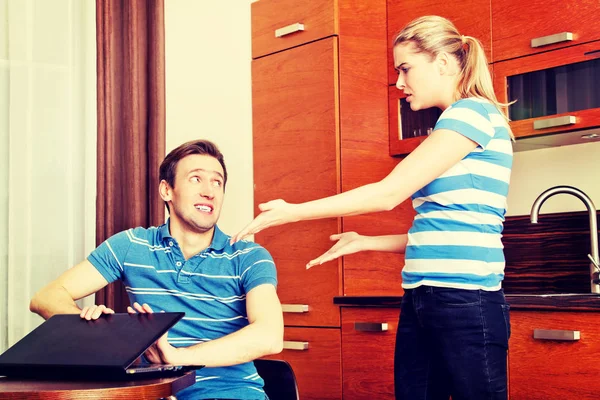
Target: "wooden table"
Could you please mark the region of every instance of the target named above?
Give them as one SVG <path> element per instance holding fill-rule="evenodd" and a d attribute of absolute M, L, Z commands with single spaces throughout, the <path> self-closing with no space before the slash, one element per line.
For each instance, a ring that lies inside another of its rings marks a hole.
<path fill-rule="evenodd" d="M 166 399 L 183 389 L 195 383 L 195 372 L 191 371 L 181 376 L 168 378 L 122 381 L 54 381 L 22 380 L 0 377 L 0 398 L 8 400 L 23 400 L 40 399 L 63 400 L 75 400 L 80 399 L 87 400 L 96 399 L 100 400 L 115 399 L 157 400 L 162 398 Z"/>

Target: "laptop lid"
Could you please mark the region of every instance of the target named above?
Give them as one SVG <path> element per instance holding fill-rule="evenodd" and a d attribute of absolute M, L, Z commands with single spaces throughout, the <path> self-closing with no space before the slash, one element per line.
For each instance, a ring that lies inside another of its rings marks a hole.
<path fill-rule="evenodd" d="M 40 376 L 40 371 L 47 371 L 50 375 L 59 370 L 70 370 L 79 372 L 105 370 L 119 370 L 123 372 L 148 348 L 184 316 L 184 312 L 166 312 L 164 313 L 138 314 L 105 314 L 96 320 L 87 321 L 76 314 L 64 314 L 54 315 L 0 355 L 0 375 L 22 375 L 27 371 Z"/>

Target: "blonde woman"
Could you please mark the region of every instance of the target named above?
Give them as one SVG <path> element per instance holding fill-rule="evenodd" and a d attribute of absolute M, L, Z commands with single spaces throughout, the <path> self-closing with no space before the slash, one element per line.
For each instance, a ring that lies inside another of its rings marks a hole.
<path fill-rule="evenodd" d="M 396 398 L 409 400 L 442 399 L 464 400 L 507 399 L 507 352 L 510 333 L 509 310 L 501 287 L 505 263 L 501 238 L 512 163 L 512 135 L 501 104 L 496 99 L 483 49 L 478 39 L 461 35 L 450 21 L 438 16 L 425 16 L 412 21 L 395 38 L 393 51 L 395 68 L 398 72 L 397 88 L 403 91 L 413 111 L 436 107 L 443 111 L 429 137 L 380 181 L 333 196 L 300 204 L 276 200 L 259 205 L 262 213 L 231 240 L 235 241 L 272 226 L 303 220 L 355 215 L 392 209 L 411 196 L 417 214 L 409 233 L 372 237 L 347 232 L 330 237 L 337 242 L 329 251 L 308 263 L 308 268 L 341 256 L 363 251 L 405 252 L 406 261 L 402 274 L 404 292 L 396 341 L 395 362 Z"/>

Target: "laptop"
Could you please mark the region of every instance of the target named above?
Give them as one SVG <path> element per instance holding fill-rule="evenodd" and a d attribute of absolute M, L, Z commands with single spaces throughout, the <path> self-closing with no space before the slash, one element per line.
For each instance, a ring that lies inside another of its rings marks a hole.
<path fill-rule="evenodd" d="M 141 355 L 184 316 L 184 312 L 165 312 L 163 313 L 135 314 L 122 313 L 104 314 L 96 320 L 86 320 L 75 314 L 62 314 L 54 315 L 0 355 L 0 375 L 11 377 L 43 379 L 73 379 L 102 380 L 152 378 L 180 375 L 190 370 L 199 369 L 204 365 L 190 366 L 164 365 L 143 363 L 139 361 Z"/>

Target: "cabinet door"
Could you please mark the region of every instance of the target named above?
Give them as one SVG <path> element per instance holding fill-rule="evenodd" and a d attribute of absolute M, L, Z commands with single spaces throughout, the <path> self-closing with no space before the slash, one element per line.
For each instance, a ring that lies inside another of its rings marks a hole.
<path fill-rule="evenodd" d="M 338 171 L 339 159 L 337 55 L 337 38 L 330 38 L 258 59 L 252 62 L 253 86 L 253 141 L 255 205 L 271 200 L 281 198 L 293 203 L 302 202 L 336 194 L 339 190 Z M 329 235 L 339 232 L 339 220 L 334 218 L 290 224 L 269 229 L 256 235 L 256 241 L 261 244 L 272 254 L 278 269 L 278 294 L 287 311 L 284 315 L 286 325 L 317 326 L 339 326 L 339 310 L 333 303 L 332 298 L 340 294 L 340 261 L 332 262 L 306 271 L 306 263 L 330 249 Z"/>
<path fill-rule="evenodd" d="M 555 399 L 568 400 L 593 399 L 598 397 L 600 368 L 597 357 L 600 352 L 600 313 L 566 312 L 536 312 L 514 311 L 510 313 L 512 331 L 509 347 L 509 388 L 511 400 L 540 400 Z M 574 331 L 579 332 L 580 338 L 576 340 L 566 340 L 567 336 L 572 336 Z M 560 340 L 537 339 L 533 336 L 538 336 L 564 338 Z"/>
<path fill-rule="evenodd" d="M 301 2 L 294 0 L 262 0 L 251 3 L 252 15 L 252 57 L 255 58 L 339 33 L 334 0 L 305 0 Z"/>
<path fill-rule="evenodd" d="M 491 63 L 491 9 L 489 0 L 467 0 L 455 1 L 433 0 L 424 1 L 420 0 L 388 0 L 387 4 L 388 10 L 388 51 L 389 67 L 388 71 L 389 83 L 393 85 L 398 77 L 393 67 L 393 57 L 392 50 L 393 40 L 403 27 L 415 18 L 427 15 L 438 15 L 446 18 L 453 22 L 461 34 L 475 37 L 481 41 L 488 59 Z"/>
<path fill-rule="evenodd" d="M 534 0 L 525 1 L 517 0 L 492 0 L 491 4 L 492 12 L 492 49 L 494 62 L 555 49 L 600 39 L 600 21 L 597 16 L 600 11 L 600 2 L 595 0 L 560 1 Z M 570 33 L 571 40 L 565 33 Z"/>
<path fill-rule="evenodd" d="M 286 327 L 284 334 L 284 352 L 265 358 L 283 359 L 290 363 L 295 374 L 298 386 L 300 400 L 342 400 L 341 373 L 341 357 L 340 353 L 341 345 L 340 330 L 328 328 L 308 328 Z"/>
<path fill-rule="evenodd" d="M 342 354 L 343 400 L 394 400 L 394 386 L 393 373 L 395 338 L 398 324 L 399 314 L 399 308 L 362 308 L 342 307 Z"/>
<path fill-rule="evenodd" d="M 510 109 L 511 127 L 515 136 L 519 138 L 582 130 L 600 126 L 600 98 L 598 94 L 600 86 L 600 41 L 598 41 L 521 58 L 494 63 L 494 88 L 500 102 L 517 101 Z M 509 91 L 515 92 L 509 98 Z"/>

